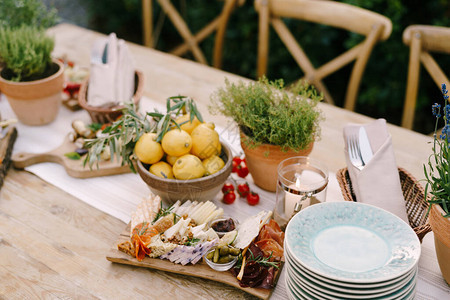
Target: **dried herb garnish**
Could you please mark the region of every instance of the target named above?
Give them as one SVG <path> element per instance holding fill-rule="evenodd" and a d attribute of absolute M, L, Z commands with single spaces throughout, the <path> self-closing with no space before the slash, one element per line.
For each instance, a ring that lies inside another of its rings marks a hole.
<path fill-rule="evenodd" d="M 195 238 L 191 237 L 193 238 L 188 238 L 188 240 L 183 244 L 187 246 L 192 246 L 199 242 L 201 240 L 197 238 Z"/>
<path fill-rule="evenodd" d="M 166 208 L 161 208 L 157 213 L 155 217 L 152 222 L 153 225 L 157 220 L 158 220 L 163 217 L 168 215 L 172 213 L 173 207 L 173 206 L 168 207 L 170 208 L 164 209 Z M 174 214 L 176 218 L 179 215 Z M 175 219 L 174 220 L 175 222 Z"/>
<path fill-rule="evenodd" d="M 273 267 L 279 270 L 279 266 L 280 262 L 272 261 L 269 260 L 272 258 L 273 251 L 269 257 L 259 256 L 255 257 L 252 252 L 250 248 L 248 248 L 248 250 L 250 254 L 251 255 L 247 257 L 246 262 L 248 263 L 253 261 L 260 264 L 260 265 L 268 267 Z M 242 258 L 241 253 L 238 258 L 238 261 L 234 267 L 235 268 L 241 268 L 242 264 Z"/>

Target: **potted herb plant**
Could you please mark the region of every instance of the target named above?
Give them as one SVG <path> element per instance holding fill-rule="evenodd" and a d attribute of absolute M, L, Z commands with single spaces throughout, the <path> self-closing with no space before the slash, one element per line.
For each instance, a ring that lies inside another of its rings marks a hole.
<path fill-rule="evenodd" d="M 19 6 L 16 1 L 6 0 L 1 13 L 0 40 L 0 64 L 2 68 L 0 75 L 0 89 L 6 96 L 13 110 L 20 121 L 27 125 L 43 125 L 54 120 L 60 107 L 62 90 L 64 81 L 63 64 L 50 58 L 54 47 L 54 38 L 47 36 L 45 32 L 45 28 L 55 23 L 57 18 L 55 9 L 47 10 L 44 4 L 37 0 L 23 0 Z"/>
<path fill-rule="evenodd" d="M 437 131 L 441 117 L 441 105 L 436 103 L 432 106 L 433 114 L 436 118 L 435 132 L 432 150 L 433 152 L 430 156 L 427 166 L 424 167 L 426 184 L 425 193 L 429 200 L 430 206 L 430 215 L 429 220 L 434 236 L 436 252 L 440 268 L 444 278 L 449 285 L 450 283 L 450 180 L 449 176 L 450 160 L 450 108 L 448 92 L 445 84 L 442 84 L 442 90 L 444 101 L 443 114 L 444 126 L 441 134 L 438 138 Z"/>
<path fill-rule="evenodd" d="M 231 118 L 238 124 L 241 134 L 241 145 L 244 151 L 248 168 L 256 185 L 268 191 L 275 191 L 277 182 L 277 167 L 282 160 L 294 156 L 308 156 L 312 150 L 314 141 L 320 137 L 320 130 L 319 123 L 323 117 L 317 105 L 323 98 L 314 87 L 303 81 L 299 81 L 288 90 L 285 89 L 283 80 L 270 81 L 266 78 L 262 78 L 258 81 L 245 83 L 241 81 L 237 83 L 231 83 L 226 79 L 225 87 L 218 89 L 211 97 L 211 104 L 209 108 L 212 114 L 221 114 Z"/>
<path fill-rule="evenodd" d="M 52 60 L 51 53 L 54 47 L 54 39 L 46 35 L 44 29 L 23 25 L 16 28 L 4 27 L 0 28 L 0 59 L 3 63 L 4 67 L 0 74 L 0 89 L 6 96 L 13 110 L 20 121 L 27 125 L 41 125 L 49 123 L 55 119 L 61 103 L 61 96 L 64 80 L 64 67 L 62 63 L 56 60 Z"/>

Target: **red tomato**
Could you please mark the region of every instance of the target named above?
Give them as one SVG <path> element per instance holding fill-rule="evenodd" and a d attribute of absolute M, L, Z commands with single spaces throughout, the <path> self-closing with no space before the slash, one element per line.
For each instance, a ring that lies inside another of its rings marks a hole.
<path fill-rule="evenodd" d="M 229 191 L 234 191 L 234 187 L 233 184 L 229 183 L 225 183 L 222 188 L 222 191 L 224 194 L 228 192 Z"/>
<path fill-rule="evenodd" d="M 247 167 L 246 163 L 241 161 L 241 162 L 237 167 L 237 175 L 242 178 L 245 178 L 249 173 L 248 167 Z"/>
<path fill-rule="evenodd" d="M 239 164 L 241 163 L 241 161 L 240 157 L 236 157 L 238 156 L 234 157 L 233 156 L 232 163 L 232 172 L 235 173 L 237 172 Z"/>
<path fill-rule="evenodd" d="M 223 198 L 223 202 L 227 204 L 231 204 L 235 201 L 236 197 L 235 193 L 233 192 L 235 191 L 228 191 L 228 192 L 224 194 Z"/>
<path fill-rule="evenodd" d="M 74 62 L 72 61 L 68 61 L 67 63 L 69 67 L 73 68 L 74 66 Z"/>
<path fill-rule="evenodd" d="M 257 193 L 251 192 L 247 195 L 247 201 L 249 205 L 257 205 L 259 202 L 260 197 L 259 196 Z"/>
<path fill-rule="evenodd" d="M 237 190 L 238 192 L 241 197 L 246 198 L 250 191 L 250 188 L 247 182 L 240 184 L 237 186 Z"/>
<path fill-rule="evenodd" d="M 233 157 L 232 161 L 233 159 L 233 162 L 237 162 L 235 163 L 240 164 L 242 160 L 241 158 L 236 156 L 237 157 Z"/>
<path fill-rule="evenodd" d="M 240 163 L 238 163 L 233 160 L 232 163 L 232 173 L 237 173 L 238 168 L 239 164 Z"/>

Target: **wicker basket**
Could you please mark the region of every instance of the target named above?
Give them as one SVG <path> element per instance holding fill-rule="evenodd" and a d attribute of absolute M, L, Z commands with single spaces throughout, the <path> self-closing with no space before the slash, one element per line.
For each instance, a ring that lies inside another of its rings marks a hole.
<path fill-rule="evenodd" d="M 117 106 L 110 108 L 106 108 L 90 106 L 87 102 L 87 94 L 88 88 L 89 78 L 86 78 L 83 82 L 80 88 L 78 99 L 80 106 L 88 112 L 91 117 L 92 121 L 96 123 L 109 123 L 115 121 L 122 113 L 121 109 L 124 106 Z M 144 76 L 142 72 L 136 69 L 135 74 L 135 92 L 132 98 L 137 108 L 143 93 L 144 81 Z"/>
<path fill-rule="evenodd" d="M 423 185 L 418 184 L 416 179 L 408 172 L 404 168 L 399 168 L 399 173 L 402 191 L 405 199 L 408 218 L 410 225 L 416 233 L 420 241 L 421 241 L 426 234 L 431 231 L 431 227 L 428 222 L 427 211 L 429 206 L 427 201 L 425 199 Z M 336 175 L 338 181 L 344 198 L 347 201 L 356 201 L 356 197 L 353 191 L 347 167 L 338 171 Z"/>

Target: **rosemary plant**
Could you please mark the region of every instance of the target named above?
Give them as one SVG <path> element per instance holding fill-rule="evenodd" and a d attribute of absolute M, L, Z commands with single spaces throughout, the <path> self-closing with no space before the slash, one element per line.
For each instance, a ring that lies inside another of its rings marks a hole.
<path fill-rule="evenodd" d="M 17 28 L 3 27 L 0 26 L 0 62 L 4 64 L 4 69 L 1 74 L 5 79 L 15 81 L 26 81 L 39 79 L 47 77 L 58 71 L 52 69 L 52 61 L 51 56 L 54 46 L 54 38 L 47 36 L 44 29 L 23 25 Z"/>
<path fill-rule="evenodd" d="M 435 103 L 432 107 L 432 111 L 436 119 L 432 151 L 433 151 L 428 160 L 428 168 L 424 164 L 424 171 L 426 184 L 425 189 L 425 198 L 429 194 L 431 195 L 430 204 L 437 204 L 442 207 L 446 214 L 444 217 L 450 217 L 450 163 L 449 159 L 450 139 L 450 108 L 448 92 L 445 84 L 442 84 L 442 92 L 444 101 L 443 116 L 441 114 L 441 104 Z M 443 117 L 444 125 L 439 139 L 437 135 L 440 118 Z"/>
<path fill-rule="evenodd" d="M 157 135 L 157 141 L 160 142 L 166 132 L 173 128 L 182 126 L 185 122 L 178 124 L 174 119 L 182 113 L 189 113 L 191 122 L 196 116 L 199 121 L 203 122 L 203 119 L 195 104 L 194 100 L 185 96 L 176 96 L 167 98 L 166 105 L 167 113 L 153 112 L 146 112 L 145 116 L 138 113 L 133 103 L 127 103 L 122 110 L 122 116 L 104 129 L 99 136 L 94 139 L 87 140 L 85 146 L 89 150 L 84 161 L 84 165 L 88 164 L 92 169 L 92 166 L 100 161 L 100 156 L 104 149 L 109 147 L 111 158 L 112 161 L 116 156 L 117 161 L 121 161 L 121 165 L 128 165 L 135 174 L 137 172 L 132 161 L 136 159 L 133 153 L 134 149 L 136 143 L 143 134 L 149 132 L 155 132 Z"/>
<path fill-rule="evenodd" d="M 258 81 L 246 83 L 240 82 L 236 84 L 225 81 L 225 87 L 221 88 L 212 95 L 209 109 L 212 114 L 220 114 L 232 118 L 240 128 L 248 140 L 244 141 L 251 147 L 266 144 L 279 145 L 285 151 L 291 149 L 295 151 L 303 149 L 320 136 L 319 122 L 322 118 L 321 113 L 316 105 L 323 99 L 322 95 L 318 94 L 314 87 L 303 81 L 299 81 L 288 90 L 285 89 L 283 80 L 270 81 L 266 78 L 262 78 Z"/>

